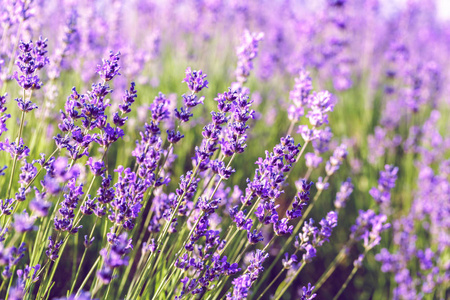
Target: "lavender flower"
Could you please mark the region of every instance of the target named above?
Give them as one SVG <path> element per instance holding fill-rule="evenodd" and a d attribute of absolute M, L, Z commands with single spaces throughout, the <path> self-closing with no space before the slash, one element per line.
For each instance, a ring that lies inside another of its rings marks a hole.
<path fill-rule="evenodd" d="M 309 300 L 313 299 L 318 295 L 315 293 L 313 293 L 315 286 L 312 286 L 309 282 L 307 286 L 303 286 L 299 291 L 300 291 L 301 300 Z"/>
<path fill-rule="evenodd" d="M 29 100 L 20 98 L 15 99 L 15 100 L 17 103 L 20 110 L 26 113 L 38 108 L 38 106 Z"/>
<path fill-rule="evenodd" d="M 305 251 L 303 255 L 302 260 L 306 262 L 310 262 L 316 255 L 316 247 L 322 246 L 331 237 L 332 229 L 337 226 L 337 213 L 333 211 L 330 211 L 325 218 L 320 221 L 321 228 L 320 229 L 313 225 L 315 220 L 311 219 L 303 224 L 302 231 L 296 238 L 295 246 L 297 249 Z"/>
<path fill-rule="evenodd" d="M 120 59 L 120 51 L 115 54 L 111 51 L 110 50 L 109 59 L 103 59 L 102 61 L 102 65 L 97 65 L 97 72 L 100 76 L 101 79 L 105 82 L 112 80 L 116 75 L 120 75 L 119 71 L 120 69 L 118 62 Z"/>
<path fill-rule="evenodd" d="M 334 174 L 339 168 L 343 161 L 347 156 L 347 146 L 344 144 L 342 144 L 334 150 L 333 154 L 327 162 L 326 165 L 326 169 L 325 167 L 328 176 L 330 176 Z"/>
<path fill-rule="evenodd" d="M 246 29 L 242 38 L 242 42 L 236 51 L 238 58 L 238 62 L 236 71 L 235 71 L 238 83 L 241 85 L 246 82 L 248 78 L 253 67 L 253 60 L 257 57 L 258 51 L 258 47 L 259 41 L 263 39 L 265 33 L 251 33 Z"/>
<path fill-rule="evenodd" d="M 390 165 L 385 165 L 385 171 L 380 171 L 380 177 L 378 181 L 378 188 L 373 187 L 369 192 L 376 202 L 381 205 L 381 208 L 384 213 L 389 213 L 389 207 L 391 194 L 391 190 L 395 187 L 395 183 L 397 178 L 398 168 Z"/>
<path fill-rule="evenodd" d="M 306 116 L 308 117 L 311 124 L 315 127 L 319 127 L 324 124 L 328 124 L 328 119 L 327 112 L 333 111 L 334 106 L 335 102 L 331 94 L 327 91 L 323 91 L 315 94 L 311 97 L 309 104 L 311 109 Z"/>
<path fill-rule="evenodd" d="M 14 221 L 12 225 L 13 225 L 15 231 L 19 233 L 23 233 L 29 231 L 37 230 L 37 228 L 34 224 L 36 218 L 34 217 L 30 217 L 28 213 L 24 212 L 21 214 L 15 214 L 14 217 Z"/>
<path fill-rule="evenodd" d="M 98 300 L 98 298 L 93 298 L 91 297 L 89 292 L 87 291 L 82 291 L 78 296 L 78 293 L 74 294 L 71 295 L 67 297 L 55 298 L 52 300 Z"/>
<path fill-rule="evenodd" d="M 109 252 L 107 248 L 103 248 L 100 252 L 100 254 L 103 258 L 104 263 L 102 269 L 97 272 L 97 276 L 103 284 L 109 284 L 113 278 L 113 273 L 114 269 L 124 266 L 128 265 L 128 257 L 126 256 L 132 249 L 131 239 L 127 239 L 127 233 L 123 233 L 118 237 L 114 235 L 110 241 L 111 247 Z"/>
<path fill-rule="evenodd" d="M 232 285 L 233 283 L 233 291 L 234 292 L 227 294 L 227 300 L 242 300 L 247 298 L 249 290 L 252 284 L 252 282 L 250 276 L 251 275 L 245 274 L 233 280 Z"/>
<path fill-rule="evenodd" d="M 350 238 L 356 241 L 363 240 L 363 245 L 367 252 L 375 246 L 379 244 L 381 240 L 380 234 L 384 231 L 390 228 L 390 224 L 386 223 L 387 217 L 382 214 L 376 215 L 374 211 L 370 210 L 365 211 L 361 210 L 360 211 L 355 223 L 351 228 L 351 233 Z"/>
<path fill-rule="evenodd" d="M 298 262 L 298 259 L 296 255 L 291 255 L 290 259 L 288 253 L 285 253 L 285 258 L 283 259 L 282 260 L 283 267 L 286 269 L 289 269 L 293 266 L 291 265 Z"/>
<path fill-rule="evenodd" d="M 185 72 L 186 76 L 183 80 L 182 82 L 184 82 L 188 85 L 189 91 L 190 89 L 192 93 L 196 93 L 200 92 L 203 88 L 208 87 L 208 81 L 204 79 L 208 76 L 205 74 L 200 70 L 199 71 L 193 70 L 192 71 L 190 67 L 188 67 Z"/>
<path fill-rule="evenodd" d="M 29 206 L 32 212 L 38 216 L 39 217 L 44 217 L 48 215 L 49 210 L 51 206 L 51 202 L 45 200 L 46 196 L 46 193 L 44 192 L 41 193 L 37 188 L 34 188 L 36 196 L 30 203 Z"/>
<path fill-rule="evenodd" d="M 305 159 L 306 165 L 308 168 L 317 169 L 320 164 L 323 160 L 322 158 L 314 153 L 307 153 L 305 155 Z"/>
<path fill-rule="evenodd" d="M 75 215 L 74 211 L 77 206 L 80 199 L 83 194 L 83 185 L 81 184 L 77 186 L 75 179 L 70 179 L 67 185 L 68 189 L 68 192 L 64 194 L 64 200 L 60 203 L 61 207 L 58 211 L 61 217 L 55 217 L 54 221 L 55 229 L 57 230 L 66 231 L 72 234 L 77 233 L 82 226 L 74 227 L 74 219 Z"/>
<path fill-rule="evenodd" d="M 304 179 L 300 179 L 300 180 L 296 182 L 298 192 L 296 196 L 295 195 L 294 200 L 292 204 L 292 209 L 286 211 L 286 216 L 290 219 L 295 219 L 301 217 L 302 215 L 303 208 L 307 206 L 310 199 L 310 189 L 313 183 L 313 182 L 306 183 L 308 181 Z"/>
<path fill-rule="evenodd" d="M 20 261 L 25 255 L 26 248 L 26 244 L 25 243 L 21 243 L 21 245 L 17 248 L 14 246 L 8 248 L 4 248 L 3 240 L 0 244 L 0 264 L 5 266 L 4 270 L 3 270 L 1 275 L 5 278 L 10 278 L 13 274 L 11 272 L 15 265 L 16 267 Z"/>
<path fill-rule="evenodd" d="M 49 259 L 55 261 L 59 256 L 59 250 L 62 244 L 63 244 L 63 240 L 61 240 L 58 242 L 54 241 L 52 237 L 51 236 L 47 239 L 49 240 L 49 244 L 45 253 Z"/>
<path fill-rule="evenodd" d="M 349 178 L 344 182 L 342 183 L 339 191 L 336 195 L 336 200 L 335 198 L 334 204 L 336 208 L 338 210 L 345 207 L 346 203 L 348 200 L 353 191 L 354 186 L 353 185 L 351 181 L 351 178 Z"/>
<path fill-rule="evenodd" d="M 7 93 L 6 93 L 2 96 L 0 96 L 0 136 L 5 132 L 8 130 L 5 124 L 7 119 L 8 119 L 12 116 L 10 114 L 6 114 L 4 113 L 7 109 L 6 105 L 6 101 Z"/>
<path fill-rule="evenodd" d="M 24 145 L 22 137 L 18 143 L 14 142 L 10 143 L 9 139 L 5 139 L 5 142 L 0 142 L 0 149 L 9 153 L 13 159 L 17 158 L 18 160 L 22 160 L 27 156 L 28 156 L 30 151 L 28 147 Z"/>
<path fill-rule="evenodd" d="M 19 44 L 19 49 L 21 53 L 18 57 L 17 65 L 19 69 L 22 74 L 20 76 L 18 72 L 15 72 L 13 76 L 16 80 L 19 85 L 25 90 L 33 89 L 39 89 L 43 85 L 39 78 L 36 74 L 36 71 L 41 69 L 49 63 L 49 58 L 45 56 L 47 52 L 47 39 L 43 40 L 41 36 L 34 47 L 31 41 L 27 43 L 21 41 Z M 32 108 L 30 109 L 21 108 L 21 110 L 26 111 L 33 109 L 34 105 L 29 103 L 27 103 L 25 99 L 20 99 L 19 104 L 19 109 L 22 103 L 26 103 L 22 105 Z"/>
<path fill-rule="evenodd" d="M 290 121 L 294 122 L 298 122 L 305 112 L 305 107 L 309 106 L 309 100 L 310 94 L 312 90 L 312 80 L 309 73 L 303 69 L 299 71 L 299 75 L 295 79 L 295 84 L 293 90 L 290 92 L 289 97 L 293 104 L 290 105 L 288 109 L 288 117 Z"/>

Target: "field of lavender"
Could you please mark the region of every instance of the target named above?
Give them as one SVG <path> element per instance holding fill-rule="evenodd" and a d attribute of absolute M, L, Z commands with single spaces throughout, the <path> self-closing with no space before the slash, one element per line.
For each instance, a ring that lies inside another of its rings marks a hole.
<path fill-rule="evenodd" d="M 410 0 L 403 6 L 387 9 L 383 0 L 272 1 L 206 0 L 98 0 L 0 0 L 0 299 L 203 299 L 207 300 L 270 299 L 450 299 L 450 22 L 437 18 L 437 6 L 434 0 Z"/>

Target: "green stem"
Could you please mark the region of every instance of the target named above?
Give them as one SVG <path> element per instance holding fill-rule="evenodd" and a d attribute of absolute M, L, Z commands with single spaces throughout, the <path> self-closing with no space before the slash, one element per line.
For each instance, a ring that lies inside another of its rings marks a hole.
<path fill-rule="evenodd" d="M 89 272 L 86 276 L 84 280 L 78 290 L 76 294 L 76 296 L 77 298 L 80 294 L 82 290 L 86 284 L 89 278 L 92 274 L 94 271 L 96 266 L 100 260 L 100 256 L 98 256 L 96 261 L 94 263 Z"/>
<path fill-rule="evenodd" d="M 304 260 L 299 268 L 288 283 L 286 284 L 278 295 L 278 296 L 275 297 L 274 300 L 279 300 L 284 294 L 287 290 L 292 284 L 295 279 L 300 273 L 306 264 L 306 263 Z"/>
<path fill-rule="evenodd" d="M 352 271 L 347 278 L 345 282 L 333 299 L 333 300 L 337 300 L 344 290 L 345 290 L 347 286 L 354 276 L 359 268 L 355 265 L 352 270 Z"/>
<path fill-rule="evenodd" d="M 283 268 L 271 282 L 264 290 L 259 296 L 257 299 L 258 300 L 262 298 L 263 296 L 277 280 L 282 274 L 283 273 L 285 269 Z"/>
<path fill-rule="evenodd" d="M 327 269 L 322 275 L 314 286 L 315 286 L 314 291 L 316 291 L 320 289 L 320 288 L 332 274 L 335 270 L 338 264 L 339 265 L 347 255 L 348 249 L 346 245 L 338 254 L 332 262 L 328 267 Z"/>
<path fill-rule="evenodd" d="M 85 258 L 87 251 L 88 248 L 85 248 L 80 263 L 78 264 L 78 268 L 76 272 L 75 277 L 73 280 L 73 281 L 69 294 L 70 295 L 72 294 L 76 284 L 79 274 Z M 97 223 L 98 217 L 97 217 L 93 227 L 89 236 L 89 242 L 92 237 L 95 228 Z"/>
<path fill-rule="evenodd" d="M 11 173 L 7 191 L 6 198 L 7 199 L 9 198 L 11 190 L 16 166 L 18 157 L 16 156 L 18 155 L 14 155 L 14 156 Z M 16 140 L 17 146 L 19 145 L 21 137 L 22 137 L 23 129 L 24 125 L 25 113 L 26 112 L 22 111 L 20 123 L 19 132 Z"/>

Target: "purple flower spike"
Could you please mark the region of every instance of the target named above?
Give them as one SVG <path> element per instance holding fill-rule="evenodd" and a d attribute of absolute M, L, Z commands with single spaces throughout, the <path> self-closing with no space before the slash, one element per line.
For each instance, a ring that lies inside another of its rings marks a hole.
<path fill-rule="evenodd" d="M 338 216 L 336 212 L 334 211 L 330 211 L 327 215 L 325 219 L 323 219 L 318 223 L 322 226 L 321 227 L 319 234 L 320 240 L 321 240 L 318 244 L 319 246 L 323 244 L 325 241 L 329 241 L 330 236 L 331 238 L 332 229 L 336 227 L 337 225 L 337 220 Z"/>
<path fill-rule="evenodd" d="M 98 298 L 92 298 L 89 292 L 87 291 L 81 291 L 79 294 L 77 293 L 71 295 L 67 297 L 55 298 L 52 300 L 98 300 Z"/>
<path fill-rule="evenodd" d="M 289 259 L 289 254 L 287 253 L 285 253 L 285 258 L 283 259 L 282 260 L 283 267 L 286 269 L 290 269 L 291 268 L 293 264 L 298 262 L 298 259 L 296 255 L 292 255 Z"/>
<path fill-rule="evenodd" d="M 113 273 L 114 269 L 119 267 L 128 265 L 128 257 L 125 256 L 131 251 L 133 247 L 131 243 L 131 239 L 127 239 L 127 233 L 123 233 L 119 236 L 112 236 L 110 243 L 111 245 L 111 249 L 103 248 L 100 252 L 100 254 L 103 258 L 104 264 L 101 270 L 97 272 L 97 276 L 103 284 L 109 284 L 113 278 Z"/>
<path fill-rule="evenodd" d="M 280 236 L 288 234 L 291 234 L 293 230 L 293 225 L 288 225 L 288 223 L 289 219 L 285 218 L 282 219 L 282 220 L 274 224 L 274 231 L 276 235 Z"/>
<path fill-rule="evenodd" d="M 374 211 L 370 210 L 365 211 L 361 210 L 360 211 L 355 223 L 351 228 L 351 232 L 350 238 L 357 241 L 362 240 L 364 241 L 364 247 L 367 251 L 371 249 L 375 246 L 379 244 L 381 240 L 380 234 L 384 231 L 390 228 L 390 224 L 386 223 L 387 219 L 386 215 L 381 214 L 377 215 Z"/>
<path fill-rule="evenodd" d="M 298 122 L 304 114 L 304 110 L 308 105 L 310 94 L 312 90 L 312 81 L 310 75 L 307 71 L 302 69 L 299 73 L 298 77 L 295 78 L 295 82 L 294 89 L 290 93 L 289 98 L 294 103 L 290 105 L 288 109 L 288 117 L 290 121 Z"/>
<path fill-rule="evenodd" d="M 246 81 L 254 67 L 252 61 L 257 57 L 258 51 L 258 47 L 259 41 L 263 39 L 265 33 L 252 33 L 246 29 L 242 38 L 241 45 L 237 48 L 236 52 L 238 57 L 238 62 L 236 72 L 237 81 L 242 85 Z"/>
<path fill-rule="evenodd" d="M 103 161 L 94 161 L 94 160 L 91 156 L 86 163 L 90 168 L 92 172 L 95 176 L 101 176 L 105 171 L 105 165 Z"/>
<path fill-rule="evenodd" d="M 119 71 L 120 69 L 118 62 L 120 59 L 120 51 L 115 54 L 111 51 L 110 52 L 109 59 L 103 59 L 102 61 L 102 65 L 98 65 L 97 68 L 97 72 L 100 76 L 101 79 L 105 82 L 112 80 L 116 75 L 120 75 Z"/>
<path fill-rule="evenodd" d="M 44 192 L 40 193 L 38 189 L 34 187 L 35 191 L 36 197 L 35 199 L 31 201 L 29 205 L 32 212 L 36 215 L 40 217 L 44 217 L 48 215 L 49 210 L 51 206 L 51 202 L 45 200 L 46 193 Z"/>
<path fill-rule="evenodd" d="M 8 152 L 11 156 L 11 158 L 17 157 L 18 161 L 23 159 L 27 156 L 29 155 L 30 149 L 26 146 L 24 145 L 22 137 L 17 145 L 16 142 L 9 143 L 9 139 L 5 139 L 5 142 L 0 142 L 0 150 L 2 150 Z"/>
<path fill-rule="evenodd" d="M 232 281 L 233 287 L 233 292 L 228 294 L 227 295 L 227 300 L 240 300 L 247 299 L 248 293 L 249 290 L 252 284 L 251 277 L 247 274 L 245 274 L 237 278 Z"/>
<path fill-rule="evenodd" d="M 22 214 L 16 214 L 14 215 L 14 219 L 13 226 L 16 232 L 20 233 L 24 233 L 24 232 L 36 230 L 37 228 L 38 227 L 34 226 L 35 217 L 30 217 L 26 212 Z"/>
<path fill-rule="evenodd" d="M 369 192 L 369 193 L 380 206 L 383 213 L 390 214 L 390 207 L 391 190 L 395 187 L 395 183 L 397 179 L 398 168 L 391 165 L 385 165 L 385 171 L 380 171 L 380 177 L 378 181 L 378 188 L 373 187 Z"/>
<path fill-rule="evenodd" d="M 10 114 L 5 114 L 3 113 L 7 110 L 6 103 L 6 98 L 8 94 L 6 93 L 2 96 L 0 96 L 0 136 L 5 132 L 8 130 L 5 124 L 7 119 L 11 118 Z"/>
<path fill-rule="evenodd" d="M 24 99 L 20 98 L 16 98 L 15 100 L 17 103 L 20 110 L 26 113 L 38 108 L 38 106 L 29 100 Z"/>
<path fill-rule="evenodd" d="M 305 156 L 306 166 L 309 168 L 315 169 L 318 168 L 318 167 L 323 160 L 322 157 L 319 156 L 314 153 L 306 153 Z"/>
<path fill-rule="evenodd" d="M 328 189 L 329 185 L 329 184 L 327 181 L 326 183 L 324 182 L 322 177 L 319 177 L 316 183 L 316 186 L 318 190 L 324 190 Z"/>
<path fill-rule="evenodd" d="M 351 178 L 349 178 L 344 182 L 342 183 L 339 191 L 336 195 L 336 200 L 335 198 L 334 204 L 337 209 L 344 208 L 346 204 L 346 203 L 353 191 L 354 186 L 351 182 Z"/>
<path fill-rule="evenodd" d="M 315 286 L 312 286 L 311 283 L 308 283 L 307 287 L 305 286 L 302 287 L 300 293 L 301 297 L 300 300 L 311 300 L 315 298 L 317 294 L 313 293 Z"/>
<path fill-rule="evenodd" d="M 324 124 L 328 124 L 328 117 L 327 112 L 333 111 L 335 103 L 333 96 L 327 91 L 322 91 L 315 94 L 311 97 L 310 104 L 311 109 L 307 115 L 311 124 L 316 127 L 319 127 Z"/>
<path fill-rule="evenodd" d="M 54 261 L 59 257 L 58 253 L 60 248 L 63 243 L 63 239 L 58 242 L 54 241 L 52 237 L 50 235 L 49 240 L 49 244 L 45 253 L 49 259 Z"/>
<path fill-rule="evenodd" d="M 262 237 L 262 233 L 260 230 L 259 233 L 256 229 L 252 231 L 254 232 L 248 231 L 247 234 L 248 240 L 250 244 L 256 244 L 261 241 L 264 240 L 263 235 Z"/>
<path fill-rule="evenodd" d="M 17 65 L 21 73 L 21 75 L 17 72 L 14 73 L 13 77 L 22 88 L 26 90 L 32 89 L 30 90 L 40 89 L 42 85 L 39 78 L 36 74 L 36 71 L 41 69 L 49 63 L 49 58 L 46 56 L 47 52 L 47 39 L 42 39 L 41 36 L 34 46 L 31 41 L 27 43 L 20 40 L 19 47 L 20 53 L 18 57 Z"/>
<path fill-rule="evenodd" d="M 191 92 L 196 93 L 200 92 L 203 88 L 208 88 L 208 82 L 206 79 L 207 75 L 205 74 L 200 70 L 193 70 L 192 71 L 190 67 L 188 67 L 185 72 L 186 76 L 183 80 L 182 82 L 186 82 L 188 86 L 189 90 L 191 90 Z"/>

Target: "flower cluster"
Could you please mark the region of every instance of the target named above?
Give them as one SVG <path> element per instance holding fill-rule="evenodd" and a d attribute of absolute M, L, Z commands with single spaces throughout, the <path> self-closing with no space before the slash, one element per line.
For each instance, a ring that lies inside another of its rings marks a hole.
<path fill-rule="evenodd" d="M 7 99 L 6 101 L 7 94 L 6 93 L 2 96 L 0 96 L 0 136 L 5 132 L 8 130 L 5 124 L 6 122 L 11 116 L 10 114 L 5 114 L 6 109 L 7 111 L 6 103 Z"/>
<path fill-rule="evenodd" d="M 308 71 L 303 69 L 299 71 L 298 77 L 295 78 L 295 83 L 294 87 L 292 91 L 290 91 L 289 97 L 293 104 L 290 104 L 288 111 L 288 117 L 291 122 L 298 122 L 305 113 L 305 108 L 307 108 L 309 104 L 309 100 L 310 94 L 312 90 L 312 80 Z"/>
<path fill-rule="evenodd" d="M 131 251 L 133 247 L 131 243 L 132 241 L 131 239 L 127 239 L 127 234 L 123 233 L 118 236 L 111 231 L 108 235 L 108 240 L 110 245 L 110 249 L 104 248 L 99 252 L 102 257 L 104 262 L 102 268 L 97 272 L 97 276 L 103 284 L 109 284 L 113 278 L 114 269 L 124 266 L 128 265 L 128 258 L 126 255 Z"/>
<path fill-rule="evenodd" d="M 253 64 L 253 60 L 257 57 L 258 51 L 258 46 L 259 42 L 263 39 L 265 33 L 252 33 L 246 29 L 242 38 L 242 42 L 236 51 L 238 58 L 237 68 L 235 72 L 238 83 L 241 85 L 246 82 L 250 74 L 254 67 Z"/>
<path fill-rule="evenodd" d="M 382 210 L 388 214 L 391 195 L 391 190 L 395 187 L 395 183 L 397 179 L 398 167 L 390 165 L 385 165 L 385 171 L 380 171 L 380 176 L 378 182 L 378 188 L 373 187 L 370 191 L 370 194 L 376 202 L 376 203 L 380 205 Z"/>
<path fill-rule="evenodd" d="M 357 241 L 363 240 L 363 245 L 367 252 L 368 251 L 380 243 L 381 239 L 380 234 L 384 231 L 390 228 L 391 224 L 387 223 L 387 219 L 386 215 L 380 214 L 377 215 L 374 211 L 370 209 L 366 211 L 360 210 L 357 218 L 354 225 L 351 228 L 351 232 L 350 239 Z"/>
<path fill-rule="evenodd" d="M 305 252 L 302 257 L 302 261 L 309 262 L 316 256 L 316 248 L 322 246 L 325 242 L 329 241 L 330 236 L 331 238 L 332 229 L 337 226 L 337 213 L 333 211 L 330 211 L 325 218 L 320 221 L 321 228 L 320 229 L 313 225 L 315 220 L 311 219 L 303 224 L 302 232 L 296 238 L 295 247 L 300 250 L 300 249 Z"/>
<path fill-rule="evenodd" d="M 19 49 L 21 53 L 18 57 L 17 65 L 21 73 L 15 72 L 13 77 L 24 90 L 36 90 L 41 88 L 42 84 L 36 72 L 41 69 L 46 65 L 49 64 L 49 58 L 46 56 L 47 52 L 47 39 L 42 39 L 41 36 L 34 46 L 32 41 L 28 42 L 21 41 L 19 44 Z M 27 112 L 37 107 L 28 100 L 24 99 L 16 99 L 21 110 Z"/>
<path fill-rule="evenodd" d="M 248 266 L 246 271 L 247 272 L 233 280 L 233 291 L 227 294 L 227 300 L 236 300 L 245 299 L 248 295 L 249 290 L 252 284 L 257 280 L 259 276 L 264 270 L 263 265 L 264 261 L 268 258 L 268 254 L 260 250 L 256 250 L 252 255 Z"/>
<path fill-rule="evenodd" d="M 88 148 L 91 143 L 95 142 L 106 149 L 113 143 L 124 135 L 123 131 L 120 127 L 124 125 L 126 118 L 121 118 L 117 112 L 112 119 L 116 127 L 112 127 L 107 121 L 106 109 L 111 105 L 106 97 L 112 92 L 107 82 L 111 80 L 117 75 L 120 68 L 118 64 L 120 57 L 120 53 L 114 54 L 111 51 L 109 59 L 104 59 L 102 65 L 97 66 L 97 71 L 103 81 L 102 83 L 93 84 L 91 90 L 84 94 L 79 94 L 74 86 L 72 93 L 67 99 L 64 112 L 61 109 L 61 122 L 58 127 L 66 135 L 64 136 L 57 134 L 54 138 L 56 144 L 59 149 L 67 149 L 70 157 L 74 160 L 89 155 Z M 123 104 L 119 106 L 123 114 L 128 113 L 136 95 L 134 88 L 134 84 L 132 84 L 130 90 L 126 92 L 123 100 Z M 89 134 L 95 129 L 100 129 L 100 134 L 95 133 Z M 76 124 L 76 120 L 81 120 L 81 125 Z"/>
<path fill-rule="evenodd" d="M 307 98 L 307 104 L 309 108 L 308 112 L 306 116 L 312 126 L 311 130 L 307 125 L 299 125 L 297 132 L 301 134 L 303 138 L 306 142 L 312 141 L 319 138 L 322 130 L 317 129 L 324 124 L 328 124 L 328 117 L 327 113 L 333 111 L 336 102 L 334 97 L 327 91 L 322 91 L 317 93 L 314 93 Z"/>

